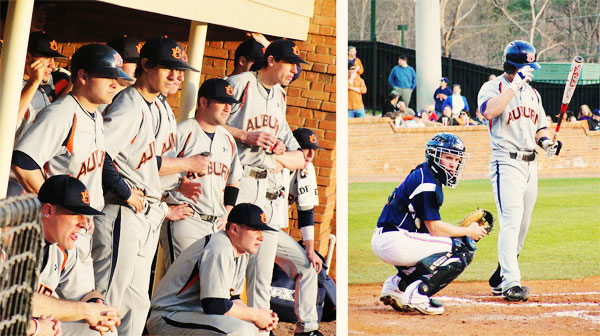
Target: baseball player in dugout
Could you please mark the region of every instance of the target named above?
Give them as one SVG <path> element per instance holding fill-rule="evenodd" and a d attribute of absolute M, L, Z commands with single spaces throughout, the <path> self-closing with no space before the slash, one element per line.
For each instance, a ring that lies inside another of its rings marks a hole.
<path fill-rule="evenodd" d="M 67 175 L 57 175 L 50 178 L 41 186 L 38 197 L 42 205 L 42 222 L 45 240 L 37 293 L 34 293 L 32 302 L 33 316 L 45 316 L 52 315 L 62 322 L 62 335 L 97 335 L 114 329 L 119 325 L 118 308 L 107 305 L 102 296 L 95 288 L 93 279 L 86 277 L 74 246 L 80 230 L 87 227 L 87 217 L 103 215 L 103 213 L 90 206 L 89 192 L 81 181 Z M 54 330 L 48 330 L 48 324 L 37 321 L 33 335 L 55 335 Z"/>
<path fill-rule="evenodd" d="M 210 157 L 210 164 L 207 174 L 199 174 L 192 172 L 181 173 L 181 178 L 197 183 L 201 188 L 197 196 L 188 197 L 178 190 L 172 191 L 167 199 L 167 203 L 182 204 L 190 208 L 191 212 L 190 216 L 181 220 L 169 220 L 161 229 L 161 244 L 165 249 L 165 265 L 169 265 L 189 246 L 194 242 L 209 234 L 215 233 L 225 228 L 228 214 L 235 204 L 239 191 L 239 181 L 242 174 L 242 170 L 233 136 L 223 127 L 230 113 L 232 104 L 240 103 L 233 96 L 233 89 L 227 80 L 214 78 L 206 81 L 201 85 L 198 94 L 198 106 L 194 119 L 189 119 L 180 123 L 177 127 L 177 138 L 176 151 L 177 155 L 183 157 L 199 154 Z"/>
<path fill-rule="evenodd" d="M 207 171 L 208 159 L 199 155 L 183 158 L 162 158 L 157 154 L 155 127 L 153 116 L 157 107 L 156 100 L 159 93 L 166 95 L 175 81 L 176 72 L 185 69 L 198 71 L 187 64 L 187 57 L 182 47 L 173 40 L 161 36 L 149 39 L 141 49 L 135 74 L 137 79 L 135 83 L 119 93 L 105 111 L 106 152 L 114 160 L 114 164 L 131 192 L 142 196 L 143 202 L 132 204 L 125 203 L 121 195 L 125 188 L 111 188 L 105 194 L 104 216 L 95 220 L 93 255 L 97 290 L 104 294 L 110 304 L 119 307 L 121 320 L 118 332 L 124 335 L 141 335 L 143 330 L 149 306 L 148 290 L 151 265 L 157 245 L 160 225 L 169 212 L 166 203 L 160 201 L 162 197 L 159 174 L 167 175 L 185 171 L 200 173 Z"/>
<path fill-rule="evenodd" d="M 543 149 L 548 157 L 558 155 L 562 146 L 560 141 L 554 143 L 550 140 L 547 129 L 548 123 L 539 93 L 527 83 L 533 79 L 533 71 L 541 68 L 536 61 L 536 49 L 526 41 L 513 41 L 504 49 L 504 74 L 485 83 L 479 91 L 478 102 L 481 114 L 489 121 L 490 140 L 492 151 L 490 166 L 490 177 L 495 199 L 500 226 L 498 241 L 498 267 L 489 280 L 493 295 L 502 295 L 508 301 L 527 301 L 530 288 L 521 286 L 521 276 L 517 258 L 523 246 L 530 222 L 532 212 L 537 196 L 537 155 L 536 144 Z"/>
<path fill-rule="evenodd" d="M 316 307 L 317 285 L 317 275 L 307 258 L 303 249 L 288 235 L 280 232 L 279 228 L 283 226 L 279 198 L 284 195 L 283 174 L 276 170 L 278 161 L 283 167 L 292 171 L 302 168 L 305 163 L 300 146 L 294 137 L 286 121 L 286 109 L 285 92 L 282 87 L 289 85 L 297 71 L 297 65 L 304 62 L 300 57 L 299 49 L 291 40 L 275 40 L 265 49 L 265 58 L 256 71 L 246 72 L 227 78 L 233 88 L 235 98 L 242 103 L 234 105 L 225 127 L 234 136 L 243 170 L 237 203 L 249 202 L 257 205 L 265 211 L 267 217 L 268 225 L 277 230 L 265 232 L 265 240 L 257 254 L 250 258 L 247 275 L 247 294 L 249 306 L 266 309 L 270 307 L 270 288 L 274 261 L 293 274 L 291 278 L 299 281 L 295 306 L 298 321 L 295 333 L 307 335 L 321 335 L 318 331 L 318 317 Z"/>
<path fill-rule="evenodd" d="M 67 58 L 58 52 L 58 45 L 53 36 L 41 31 L 37 31 L 30 33 L 26 58 L 23 82 L 23 86 L 20 99 L 17 122 L 18 127 L 15 138 L 15 143 L 19 143 L 23 135 L 31 126 L 38 112 L 40 111 L 51 103 L 49 99 L 44 85 L 48 83 L 55 66 L 54 58 Z"/>
<path fill-rule="evenodd" d="M 439 133 L 427 142 L 425 153 L 426 161 L 418 165 L 392 193 L 379 218 L 372 240 L 372 248 L 376 256 L 385 262 L 394 265 L 397 269 L 398 273 L 387 278 L 381 292 L 380 301 L 398 311 L 417 311 L 423 314 L 432 315 L 443 314 L 444 306 L 432 297 L 460 275 L 472 260 L 476 249 L 475 242 L 486 235 L 487 231 L 474 222 L 465 227 L 456 226 L 441 220 L 439 211 L 444 199 L 442 185 L 455 189 L 465 164 L 467 156 L 464 143 L 459 137 L 448 133 Z"/>
<path fill-rule="evenodd" d="M 267 308 L 250 308 L 239 298 L 242 293 L 249 255 L 255 254 L 266 238 L 264 233 L 277 230 L 267 225 L 266 214 L 256 205 L 245 203 L 239 203 L 231 210 L 227 219 L 226 229 L 197 240 L 181 253 L 160 281 L 153 296 L 151 313 L 147 324 L 150 335 L 258 335 L 259 331 L 269 332 L 277 326 L 278 319 L 276 314 Z"/>

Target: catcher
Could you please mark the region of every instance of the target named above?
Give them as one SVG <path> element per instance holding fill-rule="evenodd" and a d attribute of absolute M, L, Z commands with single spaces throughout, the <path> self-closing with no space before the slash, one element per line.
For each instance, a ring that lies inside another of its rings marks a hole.
<path fill-rule="evenodd" d="M 470 215 L 465 218 L 463 226 L 456 226 L 441 220 L 439 210 L 443 202 L 442 185 L 452 188 L 456 187 L 467 156 L 463 141 L 455 135 L 447 133 L 439 133 L 427 142 L 425 154 L 426 161 L 418 165 L 392 193 L 380 216 L 372 240 L 372 248 L 377 257 L 397 268 L 397 274 L 388 277 L 383 286 L 379 300 L 399 311 L 417 311 L 423 314 L 435 315 L 444 313 L 444 307 L 431 297 L 457 278 L 471 261 L 476 250 L 475 242 L 488 234 L 493 224 L 491 213 L 487 212 L 489 225 L 481 226 L 478 221 L 485 212 L 478 210 L 479 218 Z"/>

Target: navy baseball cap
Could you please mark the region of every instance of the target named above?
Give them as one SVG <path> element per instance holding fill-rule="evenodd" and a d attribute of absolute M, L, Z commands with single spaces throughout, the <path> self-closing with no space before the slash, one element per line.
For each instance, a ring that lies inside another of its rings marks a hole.
<path fill-rule="evenodd" d="M 283 60 L 289 63 L 296 64 L 304 63 L 305 64 L 309 64 L 300 58 L 300 51 L 294 42 L 285 39 L 282 39 L 271 42 L 265 51 L 265 59 L 269 56 Z"/>
<path fill-rule="evenodd" d="M 440 81 L 443 81 L 447 83 L 449 82 L 448 79 L 449 78 L 443 77 L 442 77 Z"/>
<path fill-rule="evenodd" d="M 265 48 L 262 44 L 253 39 L 247 39 L 239 45 L 235 51 L 235 60 L 242 56 L 252 59 L 256 61 L 264 59 L 264 54 Z"/>
<path fill-rule="evenodd" d="M 188 64 L 188 57 L 183 47 L 173 40 L 164 36 L 158 36 L 150 39 L 144 44 L 140 51 L 140 58 L 146 58 L 158 65 L 171 69 L 182 70 L 190 70 L 196 72 L 201 72 Z"/>
<path fill-rule="evenodd" d="M 294 136 L 300 145 L 302 149 L 322 149 L 318 144 L 318 139 L 315 133 L 311 130 L 307 128 L 298 128 L 292 132 Z"/>
<path fill-rule="evenodd" d="M 122 57 L 125 63 L 136 63 L 140 57 L 140 51 L 143 45 L 139 40 L 133 37 L 127 35 L 123 35 L 114 38 L 106 44 L 117 51 Z"/>
<path fill-rule="evenodd" d="M 244 225 L 252 229 L 259 230 L 264 230 L 277 231 L 277 230 L 268 226 L 267 223 L 266 215 L 263 210 L 259 207 L 253 204 L 247 203 L 240 203 L 233 208 L 230 212 L 227 219 L 228 222 L 237 224 Z"/>
<path fill-rule="evenodd" d="M 198 93 L 198 97 L 203 97 L 216 100 L 223 103 L 234 104 L 240 103 L 239 101 L 233 97 L 233 88 L 230 83 L 226 80 L 219 78 L 213 78 L 205 81 L 201 86 Z"/>
<path fill-rule="evenodd" d="M 50 35 L 42 31 L 37 31 L 30 33 L 27 51 L 31 54 L 35 55 L 39 55 L 44 57 L 67 58 L 58 52 L 58 45 L 55 39 Z"/>
<path fill-rule="evenodd" d="M 54 205 L 58 205 L 76 214 L 89 215 L 103 215 L 105 214 L 95 209 L 90 206 L 90 197 L 89 192 L 83 183 L 77 179 L 67 175 L 57 175 L 51 177 L 44 182 L 39 191 L 38 198 L 41 203 L 49 203 Z"/>
<path fill-rule="evenodd" d="M 600 116 L 600 109 L 594 109 L 592 112 L 593 115 Z"/>

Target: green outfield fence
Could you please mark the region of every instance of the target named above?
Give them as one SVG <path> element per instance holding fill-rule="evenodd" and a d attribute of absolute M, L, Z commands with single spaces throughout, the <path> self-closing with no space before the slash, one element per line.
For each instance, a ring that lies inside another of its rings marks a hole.
<path fill-rule="evenodd" d="M 391 89 L 388 83 L 388 77 L 391 70 L 397 63 L 397 59 L 400 54 L 408 56 L 408 63 L 416 69 L 416 61 L 415 50 L 381 42 L 349 40 L 348 44 L 356 47 L 358 55 L 364 66 L 365 70 L 362 76 L 367 86 L 367 92 L 363 97 L 365 109 L 380 110 Z M 477 107 L 477 94 L 482 84 L 486 82 L 490 74 L 500 75 L 502 70 L 478 65 L 442 56 L 442 76 L 448 77 L 451 85 L 455 83 L 461 84 L 462 93 L 467 99 L 472 115 Z M 539 91 L 543 99 L 543 103 L 546 113 L 554 117 L 559 111 L 565 83 L 547 83 L 535 82 L 531 85 Z M 580 105 L 585 104 L 589 105 L 591 109 L 600 108 L 600 84 L 584 85 L 579 84 L 576 89 L 569 106 L 569 110 L 577 111 Z M 411 100 L 410 107 L 416 110 L 416 92 L 414 92 Z M 433 91 L 431 95 L 433 99 Z"/>

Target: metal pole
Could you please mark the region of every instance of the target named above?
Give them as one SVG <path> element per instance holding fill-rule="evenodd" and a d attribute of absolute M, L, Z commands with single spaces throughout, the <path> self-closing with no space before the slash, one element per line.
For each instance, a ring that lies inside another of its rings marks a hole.
<path fill-rule="evenodd" d="M 179 113 L 177 118 L 178 122 L 194 117 L 198 88 L 199 90 L 201 72 L 186 71 L 180 101 Z M 188 42 L 188 61 L 191 66 L 201 71 L 207 31 L 207 23 L 192 21 L 190 26 L 190 30 Z"/>
<path fill-rule="evenodd" d="M 0 62 L 0 124 L 2 128 L 0 135 L 0 199 L 5 198 L 7 187 L 13 146 L 21 91 L 28 39 L 33 8 L 34 0 L 9 1 L 5 27 L 4 43 Z"/>
<path fill-rule="evenodd" d="M 378 73 L 377 66 L 378 68 L 377 53 L 377 47 L 378 45 L 376 40 L 371 41 L 372 49 L 372 69 L 370 79 L 371 84 L 367 92 L 370 93 L 371 100 L 372 114 L 375 115 L 375 111 L 378 106 L 377 97 L 378 77 Z"/>
<path fill-rule="evenodd" d="M 371 16 L 370 20 L 371 26 L 371 33 L 370 38 L 371 36 L 371 41 L 375 41 L 376 39 L 376 0 L 371 0 Z"/>

